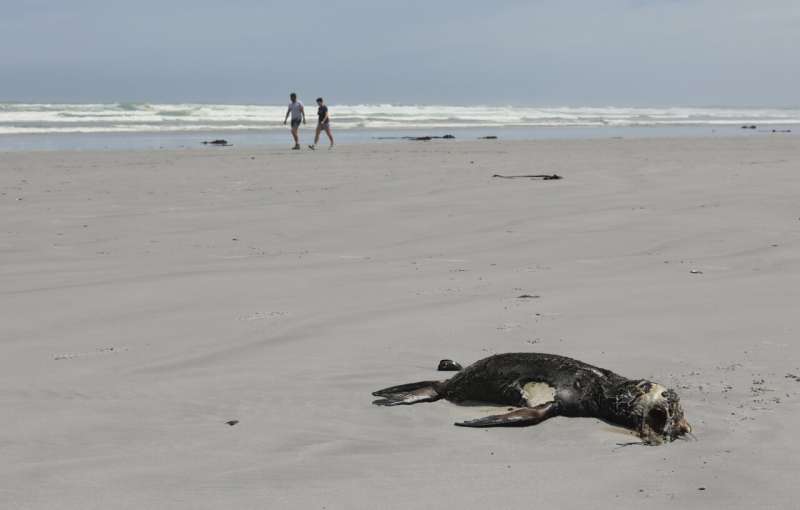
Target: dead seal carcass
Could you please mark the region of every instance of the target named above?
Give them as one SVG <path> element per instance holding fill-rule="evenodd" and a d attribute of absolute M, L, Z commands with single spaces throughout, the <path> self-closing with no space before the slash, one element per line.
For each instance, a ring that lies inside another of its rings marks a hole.
<path fill-rule="evenodd" d="M 457 423 L 455 425 L 469 427 L 519 426 L 534 425 L 554 416 L 583 417 L 594 417 L 634 430 L 646 444 L 659 444 L 672 441 L 692 431 L 686 420 L 677 394 L 672 390 L 646 380 L 633 380 L 571 358 L 550 354 L 528 353 L 509 353 L 495 355 L 476 362 L 446 381 L 425 381 L 386 388 L 373 393 L 378 399 L 372 403 L 383 406 L 406 405 L 422 402 L 432 402 L 443 398 L 456 403 L 474 402 L 514 406 L 519 408 L 506 413 Z"/>

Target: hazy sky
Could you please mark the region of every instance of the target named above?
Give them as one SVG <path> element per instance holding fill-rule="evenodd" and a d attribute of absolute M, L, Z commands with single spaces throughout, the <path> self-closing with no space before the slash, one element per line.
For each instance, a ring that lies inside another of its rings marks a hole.
<path fill-rule="evenodd" d="M 283 2 L 264 0 L 0 0 L 0 101 L 122 101 L 283 103 L 289 90 L 296 90 L 308 101 L 321 94 L 334 103 L 409 103 L 567 105 L 707 105 L 800 106 L 800 0 L 494 0 L 343 0 Z"/>

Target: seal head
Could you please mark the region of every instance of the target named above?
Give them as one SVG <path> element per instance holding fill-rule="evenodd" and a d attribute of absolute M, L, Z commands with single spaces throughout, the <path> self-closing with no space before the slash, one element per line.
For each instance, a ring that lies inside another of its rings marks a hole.
<path fill-rule="evenodd" d="M 626 421 L 631 428 L 635 430 L 646 444 L 656 445 L 672 441 L 691 432 L 692 428 L 684 417 L 684 413 L 678 396 L 676 392 L 659 384 L 644 380 L 637 381 L 627 381 L 620 385 L 615 392 L 612 408 L 616 419 L 620 421 Z"/>

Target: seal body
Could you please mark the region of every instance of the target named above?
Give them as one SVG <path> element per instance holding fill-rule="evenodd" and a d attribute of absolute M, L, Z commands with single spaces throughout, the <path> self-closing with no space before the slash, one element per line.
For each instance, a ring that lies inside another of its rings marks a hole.
<path fill-rule="evenodd" d="M 608 370 L 563 356 L 537 353 L 508 353 L 495 355 L 475 362 L 446 381 L 425 381 L 387 388 L 372 394 L 381 398 L 373 402 L 377 405 L 404 405 L 438 400 L 443 398 L 456 403 L 484 403 L 512 406 L 519 408 L 508 413 L 457 423 L 458 426 L 481 427 L 532 425 L 555 416 L 599 418 L 635 430 L 649 445 L 669 441 L 691 431 L 675 392 L 650 381 L 628 379 Z"/>
<path fill-rule="evenodd" d="M 496 355 L 480 360 L 460 372 L 444 384 L 442 395 L 448 400 L 461 403 L 470 402 L 487 402 L 522 407 L 532 407 L 552 401 L 558 406 L 559 414 L 566 416 L 597 416 L 603 413 L 601 403 L 606 389 L 626 380 L 613 372 L 566 357 L 549 354 L 525 353 L 510 353 Z M 551 396 L 542 402 L 549 392 Z"/>

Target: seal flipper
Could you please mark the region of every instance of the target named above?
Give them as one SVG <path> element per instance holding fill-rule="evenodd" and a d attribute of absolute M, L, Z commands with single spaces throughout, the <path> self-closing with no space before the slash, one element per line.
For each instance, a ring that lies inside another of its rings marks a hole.
<path fill-rule="evenodd" d="M 525 408 L 499 415 L 494 415 L 482 418 L 461 422 L 454 423 L 456 426 L 471 427 L 489 427 L 512 426 L 524 426 L 535 425 L 547 419 L 556 415 L 556 406 L 552 401 L 532 408 Z"/>
<path fill-rule="evenodd" d="M 444 381 L 423 381 L 419 382 L 411 383 L 385 388 L 372 393 L 373 396 L 385 396 L 397 393 L 404 393 L 428 387 L 430 387 L 438 391 Z"/>
<path fill-rule="evenodd" d="M 387 388 L 371 393 L 375 396 L 384 397 L 373 401 L 373 404 L 383 406 L 408 405 L 420 402 L 432 402 L 440 399 L 443 397 L 439 391 L 442 386 L 442 382 L 436 381 L 424 381 L 420 382 L 407 384 Z"/>

